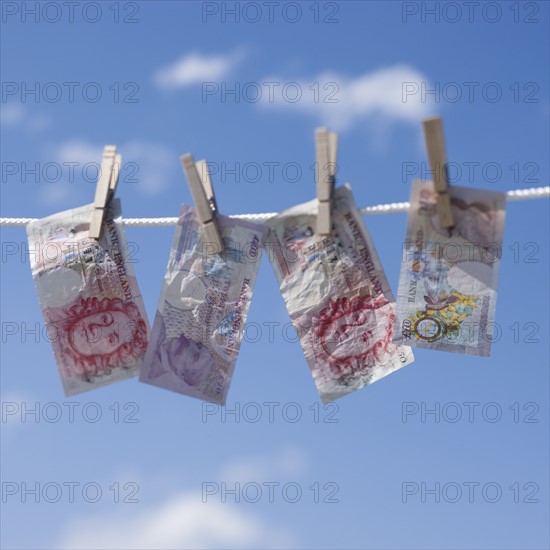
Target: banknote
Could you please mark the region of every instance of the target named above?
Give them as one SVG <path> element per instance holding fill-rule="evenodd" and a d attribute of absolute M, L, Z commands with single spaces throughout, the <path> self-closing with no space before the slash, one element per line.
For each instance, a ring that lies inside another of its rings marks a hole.
<path fill-rule="evenodd" d="M 101 238 L 97 240 L 88 238 L 88 230 L 92 214 L 93 204 L 59 213 L 30 223 L 27 227 L 32 275 L 46 323 L 48 338 L 51 342 L 66 396 L 71 395 L 132 377 L 137 376 L 146 350 L 149 327 L 142 298 L 133 271 L 130 253 L 122 227 L 120 201 L 116 199 L 111 202 L 106 214 Z"/>
<path fill-rule="evenodd" d="M 208 243 L 204 242 L 194 208 L 183 204 L 178 222 L 149 343 L 140 376 L 140 381 L 204 400 L 224 404 L 240 346 L 267 229 L 263 226 L 222 216 L 216 218 L 224 243 L 224 251 L 220 254 L 212 254 Z"/>
<path fill-rule="evenodd" d="M 334 191 L 332 218 L 333 228 L 330 236 L 318 236 L 315 231 L 318 202 L 314 200 L 292 208 L 265 222 L 271 229 L 266 247 L 288 310 L 322 400 L 326 403 L 363 387 L 412 362 L 414 358 L 410 347 L 393 345 L 394 299 L 376 251 L 354 202 L 350 187 L 346 185 Z"/>
<path fill-rule="evenodd" d="M 490 355 L 495 316 L 498 276 L 500 264 L 505 214 L 505 193 L 452 186 L 451 202 L 456 226 L 450 231 L 439 226 L 435 203 L 436 199 L 432 181 L 414 181 L 413 185 L 406 237 L 402 252 L 402 260 L 397 300 L 394 341 L 412 346 L 482 356 Z"/>

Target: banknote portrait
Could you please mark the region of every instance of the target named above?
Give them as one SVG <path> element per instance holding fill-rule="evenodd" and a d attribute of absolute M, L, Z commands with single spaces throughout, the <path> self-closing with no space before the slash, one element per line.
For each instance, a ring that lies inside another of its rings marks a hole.
<path fill-rule="evenodd" d="M 140 375 L 140 381 L 207 401 L 225 403 L 240 346 L 264 240 L 267 230 L 260 225 L 218 215 L 217 220 L 224 244 L 223 254 L 205 253 L 206 242 L 194 208 L 183 204 L 177 226 L 152 330 Z"/>
<path fill-rule="evenodd" d="M 149 372 L 147 377 L 154 379 L 166 375 L 176 377 L 179 382 L 191 387 L 197 387 L 206 381 L 211 374 L 213 359 L 209 350 L 200 342 L 195 342 L 183 334 L 166 340 L 164 321 L 161 316 L 157 321 L 160 334 Z"/>
<path fill-rule="evenodd" d="M 131 261 L 126 253 L 128 247 L 122 225 L 120 201 L 114 198 L 107 210 L 100 239 L 88 237 L 93 204 L 55 214 L 31 223 L 27 227 L 33 278 L 66 396 L 71 395 L 137 376 L 147 345 L 149 326 L 146 313 Z"/>
<path fill-rule="evenodd" d="M 91 297 L 79 299 L 76 304 L 66 308 L 47 308 L 44 313 L 51 333 L 57 339 L 63 362 L 72 366 L 73 373 L 87 381 L 100 376 L 111 373 L 115 367 L 127 368 L 134 365 L 137 359 L 144 355 L 147 344 L 147 326 L 135 303 L 122 301 L 118 298 L 102 298 Z"/>
<path fill-rule="evenodd" d="M 413 362 L 414 358 L 409 347 L 392 344 L 395 304 L 392 293 L 372 240 L 357 210 L 350 188 L 347 184 L 334 191 L 332 216 L 333 230 L 329 236 L 317 235 L 314 230 L 318 209 L 317 200 L 297 205 L 266 221 L 271 230 L 268 243 L 273 253 L 270 257 L 286 306 L 323 402 L 328 402 L 361 388 Z"/>
<path fill-rule="evenodd" d="M 393 310 L 389 307 L 382 309 L 390 304 L 383 296 L 377 298 L 367 295 L 352 298 L 342 297 L 333 301 L 321 311 L 319 318 L 314 320 L 313 324 L 320 346 L 326 355 L 326 359 L 334 376 L 353 375 L 366 368 L 373 367 L 387 359 L 389 355 L 395 351 L 395 346 L 391 344 L 394 317 Z"/>

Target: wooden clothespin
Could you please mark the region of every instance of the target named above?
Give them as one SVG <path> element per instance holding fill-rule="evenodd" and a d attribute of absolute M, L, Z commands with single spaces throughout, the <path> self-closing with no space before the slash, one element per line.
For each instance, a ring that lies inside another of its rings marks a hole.
<path fill-rule="evenodd" d="M 99 239 L 101 237 L 102 227 L 106 210 L 112 197 L 114 196 L 120 172 L 121 156 L 116 154 L 116 146 L 109 145 L 104 147 L 103 155 L 96 190 L 94 202 L 94 208 L 89 228 L 89 238 Z"/>
<path fill-rule="evenodd" d="M 317 233 L 323 235 L 327 235 L 331 233 L 331 204 L 332 196 L 335 185 L 337 167 L 336 163 L 337 157 L 338 136 L 335 132 L 330 132 L 325 128 L 318 128 L 316 131 L 316 150 L 317 172 L 317 196 L 318 200 Z"/>
<path fill-rule="evenodd" d="M 455 226 L 454 218 L 451 206 L 450 191 L 448 180 L 446 151 L 444 137 L 442 119 L 439 117 L 424 119 L 423 124 L 426 146 L 433 176 L 434 188 L 437 193 L 437 200 L 436 207 L 440 225 L 445 228 L 450 229 Z"/>
<path fill-rule="evenodd" d="M 182 163 L 198 214 L 199 221 L 202 227 L 204 237 L 203 242 L 207 242 L 213 247 L 212 252 L 216 254 L 223 252 L 224 246 L 222 238 L 215 217 L 218 212 L 216 201 L 206 161 L 202 160 L 195 163 L 193 155 L 189 153 L 181 157 Z M 203 178 L 198 174 L 202 174 Z"/>

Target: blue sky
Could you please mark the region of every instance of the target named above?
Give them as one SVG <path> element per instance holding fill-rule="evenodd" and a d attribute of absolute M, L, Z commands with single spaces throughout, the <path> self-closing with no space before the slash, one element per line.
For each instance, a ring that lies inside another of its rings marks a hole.
<path fill-rule="evenodd" d="M 31 279 L 23 227 L 2 228 L 2 495 L 2 545 L 6 548 L 262 548 L 547 548 L 549 500 L 548 200 L 508 204 L 496 320 L 501 333 L 489 359 L 418 350 L 413 364 L 323 410 L 303 355 L 288 326 L 288 317 L 267 258 L 262 260 L 248 321 L 252 328 L 241 349 L 226 407 L 241 407 L 237 420 L 192 399 L 131 380 L 72 398 L 64 398 L 48 341 L 27 331 L 43 322 Z M 212 176 L 221 212 L 231 214 L 280 210 L 313 197 L 314 128 L 325 124 L 339 132 L 340 182 L 349 181 L 360 206 L 407 200 L 412 179 L 425 175 L 427 161 L 419 120 L 435 113 L 444 117 L 448 157 L 456 172 L 453 183 L 498 191 L 549 185 L 549 18 L 547 2 L 500 2 L 468 12 L 468 3 L 420 2 L 300 2 L 300 11 L 287 3 L 257 9 L 237 2 L 240 22 L 227 12 L 235 3 L 168 2 L 80 3 L 72 14 L 62 2 L 32 15 L 33 3 L 2 2 L 1 72 L 2 84 L 2 217 L 40 217 L 93 201 L 93 167 L 106 143 L 115 143 L 123 157 L 118 194 L 126 217 L 177 216 L 180 204 L 191 200 L 178 158 L 188 150 L 219 169 Z M 128 228 L 135 268 L 150 320 L 156 307 L 174 228 Z M 394 292 L 397 287 L 405 214 L 365 217 Z M 237 483 L 252 487 L 240 502 L 221 492 Z M 23 484 L 47 493 L 22 499 Z M 336 502 L 314 502 L 318 486 L 321 501 L 337 489 Z M 38 418 L 21 414 L 38 403 Z M 255 484 L 264 489 L 258 503 L 253 501 Z M 294 487 L 302 489 L 302 498 L 292 504 Z M 59 487 L 63 490 L 58 502 L 47 502 Z M 39 176 L 22 172 L 38 164 Z M 267 403 L 277 403 L 271 423 Z M 439 406 L 440 416 L 420 414 Z M 77 483 L 73 499 L 65 483 Z M 205 482 L 213 493 L 203 503 Z M 238 85 L 241 95 L 222 94 Z M 23 93 L 35 85 L 39 95 Z M 457 485 L 463 496 L 453 501 Z"/>

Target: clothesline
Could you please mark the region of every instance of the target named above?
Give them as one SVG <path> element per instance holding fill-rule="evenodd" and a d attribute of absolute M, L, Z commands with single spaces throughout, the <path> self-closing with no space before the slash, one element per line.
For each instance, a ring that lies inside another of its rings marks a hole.
<path fill-rule="evenodd" d="M 508 191 L 506 194 L 507 201 L 517 201 L 541 199 L 550 197 L 550 186 L 525 189 L 519 189 Z M 376 205 L 360 208 L 360 213 L 364 215 L 385 214 L 403 212 L 408 210 L 410 206 L 410 202 L 398 202 L 394 203 Z M 123 224 L 129 226 L 165 226 L 176 225 L 178 217 L 164 217 L 162 218 L 127 218 L 123 219 Z M 264 213 L 232 215 L 228 217 L 255 221 L 261 221 L 266 220 L 278 214 L 274 212 L 272 213 Z M 0 218 L 0 226 L 22 226 L 36 220 L 36 218 Z"/>

